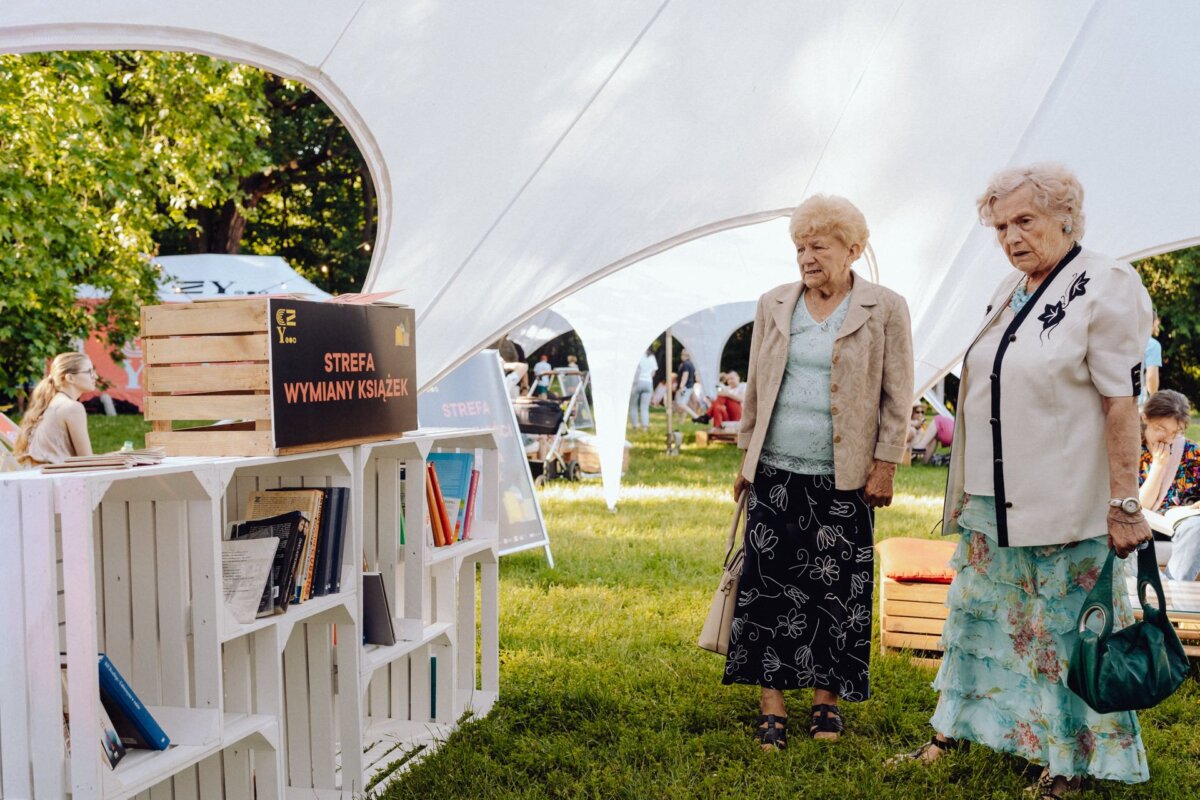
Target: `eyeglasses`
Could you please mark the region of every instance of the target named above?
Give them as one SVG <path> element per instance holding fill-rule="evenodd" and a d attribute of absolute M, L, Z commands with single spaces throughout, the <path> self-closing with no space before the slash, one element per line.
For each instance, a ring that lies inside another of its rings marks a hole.
<path fill-rule="evenodd" d="M 94 378 L 98 377 L 98 373 L 94 367 L 93 367 L 88 370 L 75 371 L 70 374 L 85 374 L 89 375 Z"/>
<path fill-rule="evenodd" d="M 1153 429 L 1157 432 L 1161 433 L 1172 439 L 1181 435 L 1187 430 L 1187 425 L 1182 423 L 1177 423 L 1173 426 L 1166 422 L 1151 421 L 1147 423 L 1147 429 Z"/>

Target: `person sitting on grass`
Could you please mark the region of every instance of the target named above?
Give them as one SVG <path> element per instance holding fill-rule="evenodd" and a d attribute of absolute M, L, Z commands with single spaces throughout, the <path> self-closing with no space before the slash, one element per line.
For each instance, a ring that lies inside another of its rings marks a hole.
<path fill-rule="evenodd" d="M 95 390 L 97 375 L 91 360 L 83 353 L 61 353 L 53 359 L 49 373 L 34 388 L 27 411 L 22 419 L 13 454 L 23 465 L 30 466 L 64 462 L 68 457 L 92 455 L 85 410 L 79 399 L 81 395 Z"/>

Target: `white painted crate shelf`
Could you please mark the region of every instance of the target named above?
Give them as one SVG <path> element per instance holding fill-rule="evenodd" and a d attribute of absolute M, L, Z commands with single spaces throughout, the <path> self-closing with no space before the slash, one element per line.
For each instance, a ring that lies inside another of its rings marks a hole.
<path fill-rule="evenodd" d="M 498 461 L 491 431 L 426 430 L 392 441 L 292 456 L 243 458 L 173 458 L 151 468 L 50 477 L 31 472 L 0 475 L 0 523 L 12 557 L 0 562 L 0 585 L 8 586 L 12 600 L 0 606 L 0 622 L 18 645 L 0 649 L 0 797 L 207 800 L 211 798 L 353 798 L 408 747 L 442 741 L 462 712 L 486 713 L 498 693 Z M 241 625 L 231 618 L 221 600 L 221 538 L 228 522 L 243 517 L 252 490 L 293 487 L 343 486 L 351 490 L 339 593 L 288 606 L 288 612 Z M 105 651 L 173 739 L 167 751 L 131 750 L 114 771 L 95 758 L 70 758 L 63 752 L 59 652 L 66 652 L 72 742 L 91 742 L 100 702 L 96 654 Z M 472 539 L 437 549 L 425 539 L 424 463 L 435 449 L 475 452 L 481 477 Z M 361 570 L 363 555 L 386 575 L 398 632 L 409 636 L 392 647 L 361 646 Z M 398 542 L 401 514 L 409 536 Z M 422 502 L 402 504 L 405 495 Z"/>

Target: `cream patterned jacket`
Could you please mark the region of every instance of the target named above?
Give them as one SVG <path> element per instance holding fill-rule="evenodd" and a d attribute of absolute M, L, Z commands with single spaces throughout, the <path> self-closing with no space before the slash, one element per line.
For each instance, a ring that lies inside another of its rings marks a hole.
<path fill-rule="evenodd" d="M 961 533 L 957 520 L 963 494 L 967 459 L 981 459 L 993 475 L 1000 546 L 1041 546 L 1062 544 L 1105 535 L 1110 490 L 1103 397 L 1139 397 L 1143 356 L 1151 325 L 1151 303 L 1140 278 L 1130 265 L 1076 246 L 1046 279 L 1005 330 L 995 354 L 985 354 L 992 365 L 990 373 L 976 374 L 964 367 L 958 397 L 966 397 L 967 382 L 990 381 L 990 409 L 960 408 L 953 441 L 943 518 L 943 534 Z M 1024 276 L 1015 274 L 1004 280 L 993 295 L 971 347 L 1004 309 Z M 990 442 L 968 441 L 966 414 L 989 413 Z"/>
<path fill-rule="evenodd" d="M 849 308 L 834 343 L 831 367 L 831 410 L 833 429 L 835 486 L 840 490 L 855 490 L 864 487 L 874 460 L 899 463 L 905 451 L 907 424 L 914 392 L 911 330 L 907 305 L 900 295 L 854 274 Z M 737 445 L 746 451 L 742 474 L 748 480 L 753 480 L 788 358 L 792 315 L 801 295 L 802 282 L 795 282 L 771 289 L 759 299 L 753 330 L 743 412 Z"/>

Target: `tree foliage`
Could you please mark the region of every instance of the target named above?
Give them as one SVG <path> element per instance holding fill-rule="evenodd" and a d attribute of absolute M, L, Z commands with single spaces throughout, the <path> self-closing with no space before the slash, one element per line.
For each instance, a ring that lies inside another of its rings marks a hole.
<path fill-rule="evenodd" d="M 258 70 L 198 56 L 143 52 L 104 53 L 50 53 L 0 56 L 0 342 L 0 387 L 14 387 L 41 377 L 45 360 L 101 327 L 114 349 L 135 335 L 139 305 L 153 301 L 161 276 L 145 256 L 154 252 L 156 232 L 185 221 L 188 208 L 237 193 L 237 178 L 249 165 L 267 163 L 258 142 L 269 131 L 262 94 L 262 75 Z M 92 307 L 75 303 L 76 286 L 93 286 L 100 300 Z"/>
<path fill-rule="evenodd" d="M 246 164 L 237 182 L 237 192 L 211 203 L 200 203 L 189 210 L 186 224 L 164 232 L 160 238 L 162 254 L 187 252 L 250 253 L 282 256 L 303 275 L 330 292 L 359 291 L 368 267 L 375 238 L 377 210 L 374 187 L 363 159 L 344 125 L 313 91 L 304 84 L 263 73 L 262 91 L 270 135 L 260 143 L 266 164 Z"/>
<path fill-rule="evenodd" d="M 1183 392 L 1195 404 L 1200 402 L 1200 291 L 1200 247 L 1193 247 L 1139 261 L 1134 266 L 1140 274 L 1161 319 L 1161 327 L 1158 339 L 1163 349 L 1163 365 L 1160 371 L 1160 388 L 1168 388 Z"/>
<path fill-rule="evenodd" d="M 162 276 L 149 261 L 148 255 L 208 252 L 282 255 L 302 274 L 332 292 L 359 290 L 370 261 L 377 215 L 374 187 L 360 153 L 341 122 L 310 88 L 251 67 L 186 53 L 136 52 L 79 52 L 0 56 L 0 342 L 0 393 L 41 377 L 46 359 L 100 328 L 115 351 L 135 335 L 140 304 L 153 301 Z M 76 286 L 93 286 L 100 302 L 86 307 L 75 303 Z"/>

